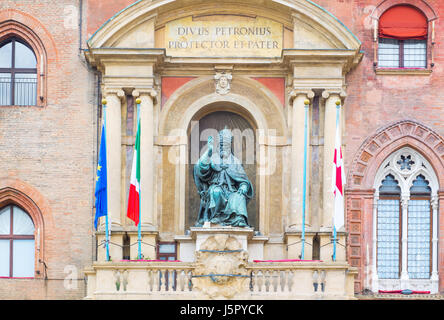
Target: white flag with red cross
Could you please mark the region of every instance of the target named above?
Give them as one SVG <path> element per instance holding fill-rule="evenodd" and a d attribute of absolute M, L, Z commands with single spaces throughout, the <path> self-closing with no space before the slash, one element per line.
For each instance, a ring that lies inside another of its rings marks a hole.
<path fill-rule="evenodd" d="M 343 163 L 341 143 L 341 138 L 339 120 L 339 115 L 338 113 L 336 127 L 335 149 L 334 153 L 333 176 L 334 207 L 333 222 L 334 227 L 338 230 L 344 225 L 344 191 L 345 177 Z"/>

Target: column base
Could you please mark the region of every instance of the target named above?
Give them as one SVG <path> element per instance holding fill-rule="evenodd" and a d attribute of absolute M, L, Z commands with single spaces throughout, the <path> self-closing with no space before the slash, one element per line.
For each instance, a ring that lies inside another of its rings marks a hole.
<path fill-rule="evenodd" d="M 301 253 L 302 253 L 302 231 L 287 231 L 285 234 L 285 239 L 287 247 L 287 259 L 302 259 Z M 317 233 L 311 232 L 305 232 L 304 251 L 304 260 L 313 260 L 313 239 Z"/>
<path fill-rule="evenodd" d="M 109 242 L 109 251 L 110 261 L 118 261 L 122 260 L 123 256 L 123 234 L 119 233 L 115 233 L 110 235 Z M 106 236 L 105 232 L 97 232 L 96 234 L 98 246 L 97 251 L 97 261 L 106 261 L 106 245 L 105 247 L 106 240 Z"/>
<path fill-rule="evenodd" d="M 333 253 L 334 249 L 333 236 L 331 232 L 324 232 L 322 233 L 318 233 L 320 240 L 320 260 L 327 262 L 333 262 Z M 336 258 L 335 262 L 346 262 L 346 232 L 336 232 Z"/>
<path fill-rule="evenodd" d="M 156 248 L 158 233 L 151 231 L 141 231 L 141 254 L 143 256 L 139 259 L 146 260 L 153 260 L 157 259 Z M 129 237 L 130 247 L 130 260 L 139 260 L 138 253 L 138 232 L 127 232 Z"/>
<path fill-rule="evenodd" d="M 201 244 L 209 237 L 219 234 L 228 234 L 235 237 L 241 244 L 243 250 L 248 251 L 248 240 L 252 239 L 254 232 L 253 228 L 248 228 L 228 227 L 210 224 L 200 228 L 198 227 L 191 227 L 190 229 L 192 238 L 195 239 L 196 248 L 194 249 L 199 252 Z"/>

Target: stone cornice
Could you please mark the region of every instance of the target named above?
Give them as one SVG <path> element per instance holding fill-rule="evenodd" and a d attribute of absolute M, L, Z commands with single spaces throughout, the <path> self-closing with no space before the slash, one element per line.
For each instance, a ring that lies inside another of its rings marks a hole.
<path fill-rule="evenodd" d="M 149 48 L 145 48 L 141 49 L 137 48 L 96 48 L 84 51 L 86 58 L 90 64 L 101 70 L 106 63 L 117 63 L 134 65 L 141 64 L 157 65 L 164 61 L 165 55 L 165 49 Z"/>
<path fill-rule="evenodd" d="M 282 59 L 283 63 L 292 67 L 302 65 L 309 63 L 316 63 L 318 64 L 323 63 L 338 64 L 342 65 L 343 75 L 359 64 L 363 57 L 363 52 L 351 49 L 282 49 Z"/>

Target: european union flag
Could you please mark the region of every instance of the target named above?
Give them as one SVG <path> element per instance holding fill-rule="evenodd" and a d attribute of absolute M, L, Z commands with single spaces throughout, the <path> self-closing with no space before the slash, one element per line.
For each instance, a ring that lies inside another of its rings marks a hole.
<path fill-rule="evenodd" d="M 95 228 L 97 229 L 97 226 L 99 217 L 107 215 L 107 169 L 106 162 L 107 164 L 106 153 L 106 138 L 105 123 L 103 123 L 102 130 L 100 147 L 98 163 L 96 179 L 95 194 L 96 199 L 95 204 L 96 211 L 94 223 Z"/>

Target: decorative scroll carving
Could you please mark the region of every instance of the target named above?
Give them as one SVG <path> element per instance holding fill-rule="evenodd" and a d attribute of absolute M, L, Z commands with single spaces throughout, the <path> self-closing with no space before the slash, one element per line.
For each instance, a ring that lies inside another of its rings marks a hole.
<path fill-rule="evenodd" d="M 194 277 L 193 284 L 195 289 L 201 292 L 205 297 L 213 299 L 220 298 L 230 299 L 248 290 L 249 277 L 247 273 L 246 267 L 248 263 L 248 253 L 242 249 L 240 242 L 235 237 L 225 234 L 217 234 L 207 238 L 200 248 L 196 255 L 196 266 L 193 277 Z"/>

